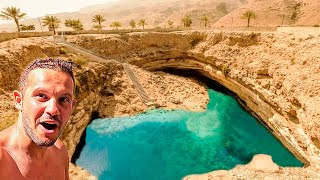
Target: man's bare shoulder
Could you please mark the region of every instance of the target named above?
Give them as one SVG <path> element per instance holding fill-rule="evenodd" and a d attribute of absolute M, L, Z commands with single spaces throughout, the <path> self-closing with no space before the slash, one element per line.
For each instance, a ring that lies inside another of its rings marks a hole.
<path fill-rule="evenodd" d="M 0 147 L 3 147 L 7 145 L 9 141 L 12 129 L 12 127 L 10 127 L 2 131 L 0 131 Z"/>
<path fill-rule="evenodd" d="M 56 150 L 61 156 L 65 156 L 63 157 L 67 159 L 69 158 L 67 149 L 66 147 L 60 139 L 58 139 L 55 143 L 54 145 Z"/>
<path fill-rule="evenodd" d="M 61 157 L 61 161 L 62 161 L 65 167 L 64 168 L 66 176 L 65 180 L 66 179 L 69 179 L 69 155 L 66 147 L 61 140 L 58 139 L 55 143 L 54 145 L 56 150 L 57 150 L 60 157 Z"/>
<path fill-rule="evenodd" d="M 0 131 L 0 162 L 3 158 L 4 150 L 6 146 L 8 143 L 9 136 L 10 132 L 9 134 L 10 130 L 8 129 L 4 129 L 6 130 Z"/>
<path fill-rule="evenodd" d="M 0 146 L 0 163 L 2 161 L 3 157 L 2 158 L 3 154 L 2 156 L 3 152 L 2 153 L 3 149 L 2 146 Z"/>
<path fill-rule="evenodd" d="M 65 151 L 67 150 L 67 149 L 63 143 L 60 139 L 57 139 L 57 140 L 54 145 L 56 145 L 54 146 L 60 150 Z"/>
<path fill-rule="evenodd" d="M 0 131 L 0 160 L 4 160 L 3 159 L 5 155 L 6 153 L 7 155 L 7 150 L 6 150 L 8 147 L 10 142 L 13 129 L 13 126 L 10 127 L 2 131 Z"/>

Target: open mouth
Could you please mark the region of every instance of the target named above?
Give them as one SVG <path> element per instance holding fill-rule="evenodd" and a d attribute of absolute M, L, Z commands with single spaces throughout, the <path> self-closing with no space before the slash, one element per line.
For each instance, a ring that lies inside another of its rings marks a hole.
<path fill-rule="evenodd" d="M 40 123 L 45 129 L 50 130 L 54 130 L 57 126 L 58 125 L 46 122 L 42 122 Z"/>

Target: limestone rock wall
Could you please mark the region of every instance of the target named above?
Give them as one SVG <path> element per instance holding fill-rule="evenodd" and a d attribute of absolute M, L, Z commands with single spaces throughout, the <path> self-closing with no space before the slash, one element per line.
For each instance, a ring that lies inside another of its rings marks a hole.
<path fill-rule="evenodd" d="M 103 117 L 115 117 L 132 115 L 144 111 L 148 108 L 141 100 L 133 85 L 124 72 L 122 64 L 116 61 L 94 62 L 77 52 L 67 51 L 65 47 L 53 43 L 50 36 L 45 38 L 39 38 L 17 39 L 0 43 L 1 50 L 0 51 L 0 93 L 1 100 L 0 103 L 0 126 L 1 130 L 9 126 L 15 122 L 17 118 L 17 114 L 12 102 L 12 91 L 17 88 L 19 76 L 23 69 L 33 60 L 37 58 L 53 57 L 65 59 L 76 63 L 75 71 L 77 104 L 64 132 L 61 137 L 67 147 L 71 158 L 76 148 L 85 129 L 92 119 L 92 115 L 94 118 Z M 170 109 L 186 109 L 196 111 L 200 111 L 205 109 L 208 102 L 208 97 L 205 87 L 198 82 L 193 80 L 160 72 L 150 72 L 131 66 L 133 70 L 138 77 L 141 84 L 145 89 L 148 95 L 153 99 L 163 108 Z"/>
<path fill-rule="evenodd" d="M 221 170 L 215 171 L 209 173 L 196 175 L 190 175 L 183 178 L 183 180 L 229 180 L 248 179 L 253 180 L 268 179 L 277 179 L 300 180 L 315 180 L 320 178 L 320 174 L 315 170 L 311 168 L 304 168 L 306 169 L 291 167 L 281 167 L 277 165 L 273 162 L 271 157 L 267 155 L 260 154 L 254 156 L 251 162 L 245 165 L 238 165 L 230 171 L 225 170 Z"/>
<path fill-rule="evenodd" d="M 180 69 L 195 69 L 233 91 L 243 104 L 268 127 L 271 132 L 292 152 L 307 165 L 316 168 L 320 166 L 320 130 L 319 120 L 320 116 L 319 103 L 320 57 L 318 53 L 320 38 L 318 34 L 301 34 L 274 32 L 231 32 L 209 31 L 187 31 L 170 33 L 135 33 L 119 35 L 91 35 L 67 36 L 67 40 L 98 53 L 106 58 L 130 63 L 148 94 L 164 108 L 180 108 L 192 110 L 201 110 L 205 108 L 208 99 L 204 86 L 193 80 L 153 71 L 170 67 Z M 41 57 L 58 57 L 74 61 L 79 65 L 76 69 L 76 91 L 78 102 L 73 115 L 62 137 L 69 150 L 69 155 L 73 154 L 82 134 L 93 115 L 100 117 L 111 117 L 135 114 L 146 110 L 147 106 L 143 104 L 134 88 L 122 69 L 122 65 L 115 61 L 99 62 L 92 62 L 76 52 L 67 52 L 62 46 L 52 43 L 50 37 L 32 38 L 16 39 L 0 43 L 0 95 L 2 99 L 0 103 L 0 110 L 1 128 L 8 126 L 16 119 L 16 113 L 11 102 L 11 91 L 17 88 L 17 80 L 22 70 L 31 60 Z"/>
<path fill-rule="evenodd" d="M 230 32 L 208 31 L 191 31 L 187 32 L 163 33 L 135 33 L 127 35 L 103 36 L 91 35 L 70 37 L 68 40 L 86 48 L 91 49 L 107 58 L 125 61 L 147 70 L 156 70 L 171 67 L 186 69 L 195 69 L 222 84 L 234 92 L 242 101 L 270 130 L 291 151 L 306 165 L 319 166 L 320 158 L 319 141 L 320 137 L 319 124 L 320 113 L 317 107 L 320 99 L 319 92 L 320 69 L 319 64 L 320 59 L 318 53 L 320 38 L 318 34 L 292 34 L 277 32 Z"/>

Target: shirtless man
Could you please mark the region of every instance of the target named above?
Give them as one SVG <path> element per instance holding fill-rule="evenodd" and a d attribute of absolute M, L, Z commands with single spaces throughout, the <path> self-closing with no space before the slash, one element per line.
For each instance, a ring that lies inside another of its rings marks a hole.
<path fill-rule="evenodd" d="M 74 80 L 72 68 L 72 64 L 66 61 L 54 59 L 39 59 L 30 64 L 23 73 L 20 79 L 19 86 L 20 90 L 13 93 L 15 106 L 19 111 L 18 121 L 12 126 L 0 133 L 0 180 L 13 180 L 28 179 L 33 180 L 37 179 L 46 180 L 52 179 L 57 180 L 69 179 L 68 169 L 69 167 L 69 159 L 67 149 L 58 138 L 62 132 L 71 114 L 75 104 L 74 95 Z"/>

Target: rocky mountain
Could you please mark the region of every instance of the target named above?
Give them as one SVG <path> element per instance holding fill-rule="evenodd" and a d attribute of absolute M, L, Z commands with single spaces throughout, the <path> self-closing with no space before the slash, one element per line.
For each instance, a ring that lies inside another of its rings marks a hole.
<path fill-rule="evenodd" d="M 208 25 L 212 24 L 228 13 L 241 6 L 246 0 L 159 0 L 155 1 L 149 0 L 142 1 L 134 0 L 130 1 L 126 0 L 120 0 L 116 2 L 95 5 L 86 7 L 77 12 L 67 13 L 50 14 L 59 17 L 63 22 L 67 19 L 80 19 L 84 25 L 84 29 L 90 29 L 93 27 L 92 18 L 95 14 L 100 14 L 104 16 L 106 20 L 103 24 L 105 29 L 110 29 L 110 24 L 115 21 L 118 21 L 122 24 L 123 28 L 129 28 L 129 23 L 131 19 L 135 20 L 137 22 L 141 19 L 145 19 L 147 24 L 146 28 L 166 27 L 169 20 L 173 22 L 173 27 L 182 27 L 183 25 L 181 19 L 188 14 L 193 21 L 192 26 L 200 27 L 201 17 L 206 16 L 208 17 L 209 21 Z M 28 25 L 32 24 L 35 25 L 37 31 L 41 31 L 40 21 L 43 17 L 24 20 L 20 23 Z M 4 25 L 0 25 L 0 31 L 16 31 L 15 24 L 6 24 Z M 72 30 L 68 28 L 61 24 L 60 30 Z M 47 30 L 46 26 L 43 30 Z M 201 26 L 205 26 L 202 23 Z"/>
<path fill-rule="evenodd" d="M 130 1 L 126 0 L 119 0 L 119 1 L 108 3 L 89 6 L 81 9 L 77 12 L 66 13 L 50 14 L 59 17 L 63 23 L 67 19 L 80 19 L 86 30 L 93 29 L 92 17 L 96 14 L 100 14 L 104 16 L 106 20 L 103 24 L 104 29 L 111 29 L 110 24 L 113 22 L 118 21 L 122 24 L 122 28 L 130 28 L 129 23 L 132 18 L 136 23 L 141 19 L 145 19 L 147 24 L 145 28 L 169 27 L 168 21 L 173 21 L 173 27 L 183 27 L 182 18 L 187 15 L 192 19 L 192 28 L 200 28 L 205 26 L 201 19 L 204 15 L 208 17 L 208 27 L 243 27 L 247 25 L 247 20 L 242 18 L 242 14 L 248 10 L 252 10 L 256 14 L 256 18 L 251 20 L 250 25 L 256 27 L 296 26 L 314 26 L 320 24 L 320 0 L 156 0 L 158 1 L 148 0 L 142 1 L 134 0 Z M 32 24 L 36 26 L 36 31 L 41 31 L 41 20 L 43 17 L 23 20 L 20 23 L 28 25 Z M 16 31 L 15 24 L 0 25 L 0 31 Z M 70 28 L 66 28 L 62 22 L 60 30 L 73 30 Z M 46 26 L 42 30 L 47 31 Z M 142 28 L 138 26 L 136 28 Z"/>
<path fill-rule="evenodd" d="M 320 0 L 250 0 L 244 4 L 240 7 L 218 20 L 213 26 L 235 27 L 248 25 L 246 19 L 241 19 L 242 14 L 247 10 L 251 10 L 255 12 L 256 18 L 252 20 L 251 26 L 267 27 L 284 26 L 312 26 L 320 24 Z"/>

